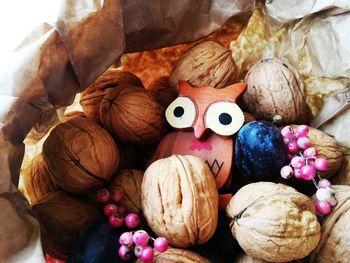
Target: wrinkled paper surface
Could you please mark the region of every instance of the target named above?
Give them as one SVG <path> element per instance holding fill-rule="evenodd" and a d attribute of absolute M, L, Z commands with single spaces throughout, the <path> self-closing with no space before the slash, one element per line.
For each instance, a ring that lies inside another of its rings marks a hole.
<path fill-rule="evenodd" d="M 12 14 L 0 27 L 3 38 L 8 38 L 11 50 L 2 50 L 0 64 L 0 172 L 0 200 L 3 204 L 0 216 L 0 262 L 45 262 L 39 240 L 38 222 L 34 219 L 27 202 L 18 191 L 16 187 L 24 152 L 24 139 L 33 126 L 44 131 L 58 120 L 57 109 L 71 104 L 76 94 L 93 81 L 112 64 L 117 61 L 124 52 L 132 52 L 158 48 L 183 42 L 196 40 L 220 28 L 230 17 L 237 16 L 248 19 L 254 7 L 254 1 L 232 0 L 201 1 L 189 0 L 172 1 L 168 0 L 151 1 L 135 0 L 93 0 L 29 1 L 11 0 L 11 3 L 0 11 Z"/>

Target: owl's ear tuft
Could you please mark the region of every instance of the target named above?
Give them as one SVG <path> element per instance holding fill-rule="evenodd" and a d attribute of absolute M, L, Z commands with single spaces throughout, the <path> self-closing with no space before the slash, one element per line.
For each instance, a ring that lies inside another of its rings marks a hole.
<path fill-rule="evenodd" d="M 230 96 L 234 99 L 234 101 L 241 95 L 243 94 L 247 87 L 247 84 L 245 83 L 237 83 L 233 84 L 224 88 L 225 90 L 228 89 L 229 91 Z"/>
<path fill-rule="evenodd" d="M 180 95 L 184 93 L 187 93 L 188 90 L 193 88 L 194 87 L 187 82 L 188 81 L 180 80 L 178 83 L 179 96 Z"/>

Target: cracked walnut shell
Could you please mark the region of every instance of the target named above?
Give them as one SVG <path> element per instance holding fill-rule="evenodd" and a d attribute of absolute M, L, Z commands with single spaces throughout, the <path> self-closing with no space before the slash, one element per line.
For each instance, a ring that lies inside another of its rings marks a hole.
<path fill-rule="evenodd" d="M 218 218 L 218 194 L 215 181 L 206 163 L 198 157 L 190 156 L 173 155 L 173 156 L 155 161 L 149 166 L 145 172 L 141 189 L 141 195 L 142 209 L 145 217 L 149 225 L 156 235 L 165 237 L 174 246 L 183 248 L 202 244 L 209 240 L 216 230 Z"/>
<path fill-rule="evenodd" d="M 62 189 L 68 192 L 79 194 L 88 194 L 103 186 L 112 176 L 116 172 L 119 162 L 119 152 L 117 147 L 111 136 L 106 131 L 93 121 L 86 118 L 76 117 L 57 125 L 52 131 L 44 143 L 42 153 L 53 182 Z"/>
<path fill-rule="evenodd" d="M 294 260 L 303 258 L 311 253 L 316 247 L 320 239 L 320 225 L 315 214 L 315 207 L 313 201 L 308 197 L 285 185 L 268 182 L 258 182 L 249 184 L 240 189 L 231 200 L 226 209 L 227 214 L 231 220 L 230 226 L 233 235 L 247 255 L 270 262 L 288 262 Z"/>

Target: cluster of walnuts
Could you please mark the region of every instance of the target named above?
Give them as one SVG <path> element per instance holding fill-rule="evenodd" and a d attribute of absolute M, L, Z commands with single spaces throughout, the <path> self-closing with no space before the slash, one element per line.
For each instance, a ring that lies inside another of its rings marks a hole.
<path fill-rule="evenodd" d="M 166 134 L 169 129 L 165 120 L 165 109 L 177 95 L 177 83 L 182 79 L 194 86 L 211 86 L 219 89 L 238 81 L 239 72 L 229 50 L 214 41 L 206 41 L 188 50 L 179 60 L 168 77 L 163 77 L 145 88 L 139 78 L 132 73 L 113 68 L 109 69 L 81 93 L 80 101 L 83 111 L 66 117 L 52 129 L 43 146 L 42 152 L 23 173 L 25 188 L 41 225 L 43 246 L 46 252 L 59 259 L 64 259 L 70 251 L 74 240 L 83 224 L 99 216 L 99 210 L 89 197 L 98 189 L 104 187 L 111 189 L 119 186 L 126 194 L 122 204 L 131 212 L 142 212 L 148 224 L 155 234 L 166 238 L 174 248 L 155 258 L 156 262 L 210 262 L 196 254 L 184 249 L 203 244 L 212 238 L 218 226 L 218 193 L 214 177 L 205 162 L 198 157 L 177 155 L 158 160 L 147 166 L 155 146 Z M 273 183 L 255 183 L 243 187 L 231 201 L 226 210 L 231 221 L 230 228 L 233 235 L 248 255 L 274 262 L 284 262 L 307 257 L 317 246 L 320 239 L 325 239 L 315 213 L 311 199 L 290 187 Z M 257 63 L 246 76 L 248 88 L 242 99 L 242 107 L 258 118 L 273 121 L 278 117 L 279 123 L 293 123 L 310 119 L 310 114 L 305 114 L 305 93 L 302 83 L 293 67 L 278 60 L 262 60 Z M 332 162 L 328 171 L 322 176 L 329 177 L 339 169 L 343 156 L 335 141 L 324 133 L 311 129 L 311 140 L 316 144 L 320 154 Z"/>

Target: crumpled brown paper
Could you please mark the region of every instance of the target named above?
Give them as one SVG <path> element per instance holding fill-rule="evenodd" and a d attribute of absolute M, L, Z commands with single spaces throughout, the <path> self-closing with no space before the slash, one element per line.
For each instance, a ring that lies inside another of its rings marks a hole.
<path fill-rule="evenodd" d="M 14 13 L 3 26 L 8 34 L 2 34 L 3 38 L 9 38 L 11 44 L 17 33 L 8 30 L 12 23 L 27 28 L 26 37 L 17 47 L 0 60 L 0 89 L 0 200 L 8 209 L 2 210 L 0 217 L 1 224 L 0 231 L 0 262 L 45 262 L 38 237 L 38 225 L 30 211 L 27 203 L 16 190 L 24 147 L 23 140 L 34 125 L 40 122 L 45 125 L 37 126 L 44 131 L 57 120 L 57 108 L 72 104 L 75 95 L 94 80 L 114 62 L 118 60 L 123 52 L 137 51 L 157 48 L 197 39 L 219 28 L 230 17 L 240 15 L 248 19 L 254 6 L 254 1 L 234 0 L 199 1 L 191 0 L 172 1 L 168 0 L 153 1 L 133 0 L 97 0 L 93 1 L 83 0 L 78 1 L 64 0 L 49 4 L 44 1 L 36 1 L 29 4 L 14 0 L 6 11 Z M 16 16 L 17 10 L 25 7 L 26 19 L 36 19 L 37 26 L 30 28 L 23 16 Z M 45 8 L 50 9 L 51 17 L 45 17 Z"/>

